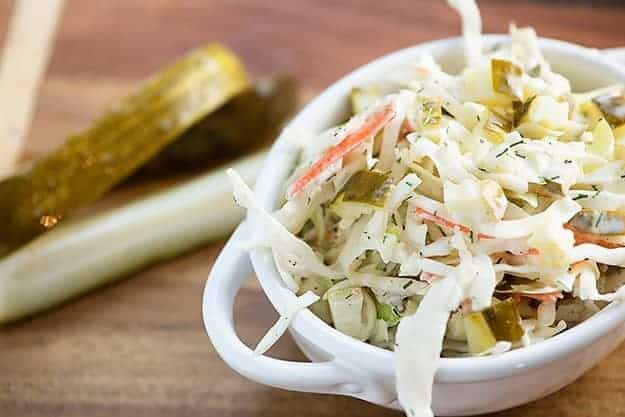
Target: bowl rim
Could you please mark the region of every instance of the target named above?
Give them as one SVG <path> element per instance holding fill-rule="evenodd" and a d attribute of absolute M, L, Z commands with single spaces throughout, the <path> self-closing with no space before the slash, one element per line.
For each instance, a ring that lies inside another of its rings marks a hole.
<path fill-rule="evenodd" d="M 602 311 L 576 326 L 550 339 L 496 356 L 457 358 L 440 358 L 435 383 L 463 383 L 504 378 L 544 366 L 573 352 L 587 347 L 607 335 L 625 321 L 625 303 L 614 303 Z M 306 309 L 296 315 L 291 325 L 292 330 L 329 353 L 337 360 L 354 363 L 383 374 L 393 373 L 393 352 L 354 339 L 340 332 L 317 317 L 310 310 Z M 304 125 L 329 126 L 314 118 L 319 108 L 328 106 L 345 99 L 344 92 L 358 79 L 414 58 L 423 51 L 442 52 L 462 48 L 462 37 L 453 37 L 419 44 L 390 53 L 356 68 L 324 90 L 300 110 L 286 128 Z M 294 162 L 297 151 L 296 145 L 281 136 L 272 147 L 257 180 L 254 191 L 261 205 L 268 210 L 275 210 L 277 203 L 276 197 L 283 189 L 283 183 Z M 563 41 L 540 37 L 539 42 L 541 50 L 554 54 L 568 57 L 597 67 L 625 84 L 625 68 L 610 61 L 598 50 Z M 284 286 L 275 268 L 270 248 L 257 248 L 250 251 L 251 261 L 264 293 L 275 307 L 284 306 L 285 298 L 296 296 Z M 509 40 L 508 35 L 483 35 L 483 45 L 491 45 Z M 256 230 L 255 213 L 249 213 L 247 218 L 252 230 Z"/>

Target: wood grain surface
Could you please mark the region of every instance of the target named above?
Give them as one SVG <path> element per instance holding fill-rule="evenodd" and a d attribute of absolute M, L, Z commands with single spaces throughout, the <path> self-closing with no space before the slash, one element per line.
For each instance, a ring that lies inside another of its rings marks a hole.
<path fill-rule="evenodd" d="M 217 243 L 170 262 L 163 263 L 31 320 L 0 328 L 0 417 L 196 416 L 271 417 L 302 416 L 396 416 L 400 415 L 350 398 L 293 393 L 257 385 L 235 374 L 219 359 L 208 342 L 201 323 L 200 301 L 205 278 L 222 245 Z M 262 1 L 256 0 L 68 0 L 61 27 L 29 140 L 27 158 L 36 157 L 57 145 L 67 134 L 82 127 L 110 103 L 131 90 L 138 80 L 193 46 L 209 41 L 222 41 L 237 51 L 255 76 L 287 71 L 297 76 L 304 91 L 318 91 L 346 72 L 381 54 L 422 41 L 458 34 L 460 21 L 441 1 L 309 0 Z M 600 48 L 625 45 L 625 7 L 614 5 L 590 6 L 591 2 L 482 1 L 485 32 L 505 31 L 509 20 L 535 26 L 540 34 Z M 496 414 L 500 417 L 574 417 L 625 416 L 625 345 L 581 379 L 560 392 L 523 407 Z M 253 345 L 276 317 L 254 281 L 250 281 L 238 296 L 236 314 L 238 327 L 245 341 Z M 278 357 L 305 360 L 287 336 L 270 353 Z M 5 29 L 12 1 L 0 0 L 0 27 Z"/>

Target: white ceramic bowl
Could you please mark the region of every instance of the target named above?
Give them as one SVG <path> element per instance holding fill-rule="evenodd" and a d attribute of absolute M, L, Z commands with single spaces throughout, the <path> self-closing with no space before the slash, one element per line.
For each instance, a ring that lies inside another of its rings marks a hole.
<path fill-rule="evenodd" d="M 218 353 L 235 370 L 244 376 L 260 383 L 291 390 L 349 395 L 387 407 L 398 408 L 394 378 L 393 353 L 353 339 L 337 331 L 306 310 L 297 315 L 290 328 L 293 338 L 312 363 L 300 363 L 253 356 L 251 350 L 241 342 L 234 331 L 232 312 L 234 296 L 246 278 L 255 271 L 263 289 L 276 309 L 280 311 L 288 297 L 295 297 L 283 284 L 276 270 L 269 250 L 253 250 L 249 256 L 240 249 L 239 243 L 252 233 L 263 233 L 257 229 L 253 212 L 233 235 L 216 262 L 209 276 L 203 299 L 203 317 L 209 337 Z M 433 390 L 433 409 L 435 414 L 451 416 L 485 413 L 509 408 L 543 397 L 571 383 L 617 347 L 625 336 L 625 303 L 608 308 L 576 327 L 541 343 L 493 357 L 467 358 L 441 358 Z M 429 51 L 447 71 L 456 72 L 463 67 L 462 41 L 459 37 L 420 45 L 390 54 L 359 68 L 331 86 L 303 109 L 291 124 L 318 132 L 344 119 L 348 113 L 348 95 L 351 88 L 381 78 L 390 70 L 412 61 L 423 51 Z M 625 83 L 625 70 L 598 51 L 555 40 L 542 39 L 539 46 L 554 69 L 571 79 L 575 91 L 582 91 L 618 82 Z M 266 209 L 275 210 L 286 179 L 297 155 L 292 145 L 279 139 L 273 147 L 256 184 L 257 197 Z M 509 40 L 506 36 L 490 35 L 485 37 L 486 45 Z"/>

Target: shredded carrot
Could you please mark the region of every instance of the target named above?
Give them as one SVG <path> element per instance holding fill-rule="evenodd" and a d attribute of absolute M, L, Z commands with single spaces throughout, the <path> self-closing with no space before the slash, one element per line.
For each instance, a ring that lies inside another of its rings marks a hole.
<path fill-rule="evenodd" d="M 438 278 L 438 275 L 433 274 L 428 272 L 422 271 L 419 278 L 422 281 L 426 282 L 429 284 L 433 283 L 431 282 Z"/>
<path fill-rule="evenodd" d="M 621 247 L 622 246 L 613 242 L 607 241 L 599 235 L 590 233 L 581 232 L 571 224 L 565 223 L 563 227 L 573 232 L 574 239 L 576 245 L 586 243 L 590 243 L 594 244 L 610 249 Z"/>
<path fill-rule="evenodd" d="M 287 199 L 291 199 L 304 189 L 307 185 L 320 175 L 324 170 L 368 139 L 374 137 L 376 133 L 386 125 L 396 114 L 393 104 L 388 104 L 380 111 L 371 115 L 364 122 L 359 128 L 349 133 L 337 144 L 328 149 L 311 167 L 290 186 L 286 193 Z"/>
<path fill-rule="evenodd" d="M 408 119 L 405 119 L 401 126 L 400 133 L 400 139 L 411 133 L 416 131 L 417 129 L 415 125 Z"/>
<path fill-rule="evenodd" d="M 432 73 L 430 69 L 426 67 L 418 65 L 419 66 L 415 66 L 415 72 L 419 77 L 424 78 L 430 78 L 432 75 Z"/>
<path fill-rule="evenodd" d="M 472 233 L 472 230 L 468 226 L 457 223 L 451 220 L 431 212 L 419 207 L 415 207 L 415 211 L 417 215 L 438 225 L 444 227 L 454 230 L 459 231 L 463 233 L 468 234 Z M 495 237 L 485 234 L 481 233 L 477 233 L 476 236 L 477 239 L 492 239 Z"/>
<path fill-rule="evenodd" d="M 416 206 L 415 210 L 417 215 L 438 225 L 444 227 L 459 231 L 466 234 L 470 234 L 472 231 L 468 226 L 460 224 L 446 218 L 430 212 L 426 210 Z M 527 253 L 529 255 L 540 255 L 540 250 L 535 247 L 529 247 Z M 490 235 L 482 233 L 478 233 L 475 235 L 477 239 L 494 239 L 494 237 Z"/>
<path fill-rule="evenodd" d="M 558 299 L 563 298 L 561 291 L 553 291 L 555 292 L 537 294 L 523 293 L 515 293 L 511 296 L 516 303 L 520 302 L 521 297 L 529 298 L 540 301 L 549 301 L 554 302 Z"/>

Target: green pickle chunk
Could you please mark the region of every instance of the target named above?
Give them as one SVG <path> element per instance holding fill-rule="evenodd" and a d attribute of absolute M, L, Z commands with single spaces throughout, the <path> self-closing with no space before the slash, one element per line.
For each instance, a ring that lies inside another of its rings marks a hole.
<path fill-rule="evenodd" d="M 350 219 L 354 220 L 362 215 L 371 213 L 375 210 L 383 209 L 390 190 L 391 183 L 389 177 L 384 174 L 376 172 L 363 170 L 358 172 L 351 177 L 342 189 L 330 206 L 330 209 L 343 219 Z"/>
<path fill-rule="evenodd" d="M 508 300 L 495 304 L 483 312 L 486 319 L 497 341 L 508 341 L 514 343 L 520 341 L 524 333 L 520 323 L 521 323 L 521 319 L 515 304 L 510 298 Z"/>
<path fill-rule="evenodd" d="M 377 318 L 385 321 L 388 326 L 391 327 L 396 326 L 399 322 L 401 318 L 399 314 L 394 307 L 388 304 L 384 303 L 377 303 L 376 306 L 377 314 Z"/>
<path fill-rule="evenodd" d="M 361 203 L 378 207 L 383 209 L 390 187 L 389 177 L 385 174 L 377 172 L 364 170 L 358 172 L 351 177 L 343 188 L 342 200 L 345 202 L 352 202 Z"/>
<path fill-rule="evenodd" d="M 243 66 L 231 52 L 221 46 L 213 44 L 195 50 L 148 80 L 138 92 L 124 100 L 83 132 L 69 138 L 61 147 L 37 162 L 27 171 L 0 181 L 0 214 L 4 220 L 0 226 L 0 254 L 5 254 L 56 225 L 69 214 L 94 201 L 134 172 L 196 122 L 248 87 L 249 82 Z"/>
<path fill-rule="evenodd" d="M 597 105 L 607 121 L 613 128 L 625 124 L 625 90 L 621 90 L 617 92 L 612 92 L 600 95 L 591 100 Z"/>
<path fill-rule="evenodd" d="M 491 59 L 491 79 L 493 90 L 499 93 L 522 99 L 522 93 L 518 82 L 523 74 L 523 69 L 510 61 L 499 59 Z"/>
<path fill-rule="evenodd" d="M 532 103 L 536 97 L 536 95 L 532 95 L 528 100 L 524 101 L 513 101 L 513 126 L 518 127 L 529 110 Z"/>
<path fill-rule="evenodd" d="M 443 114 L 442 109 L 442 105 L 440 100 L 420 100 L 421 123 L 424 128 L 436 127 L 440 126 Z"/>
<path fill-rule="evenodd" d="M 511 126 L 508 121 L 494 115 L 490 115 L 487 123 L 484 128 L 484 134 L 488 140 L 494 143 L 502 143 L 506 135 L 510 132 Z"/>
<path fill-rule="evenodd" d="M 546 178 L 544 178 L 542 184 L 532 183 L 528 183 L 528 191 L 543 196 L 556 198 L 563 197 L 565 194 L 561 184 Z"/>
<path fill-rule="evenodd" d="M 464 317 L 464 321 L 465 331 L 470 352 L 474 354 L 480 354 L 495 346 L 497 340 L 496 339 L 484 315 L 479 312 L 475 312 Z"/>
<path fill-rule="evenodd" d="M 523 336 L 524 332 L 521 326 L 521 318 L 513 301 L 509 299 L 493 305 L 485 310 L 468 314 L 464 319 L 465 329 L 470 352 L 474 354 L 479 354 L 484 352 L 493 347 L 497 341 L 507 341 L 513 343 L 519 342 Z"/>
<path fill-rule="evenodd" d="M 625 234 L 625 212 L 620 211 L 604 210 L 583 209 L 567 222 L 580 232 L 607 235 L 620 235 Z"/>

